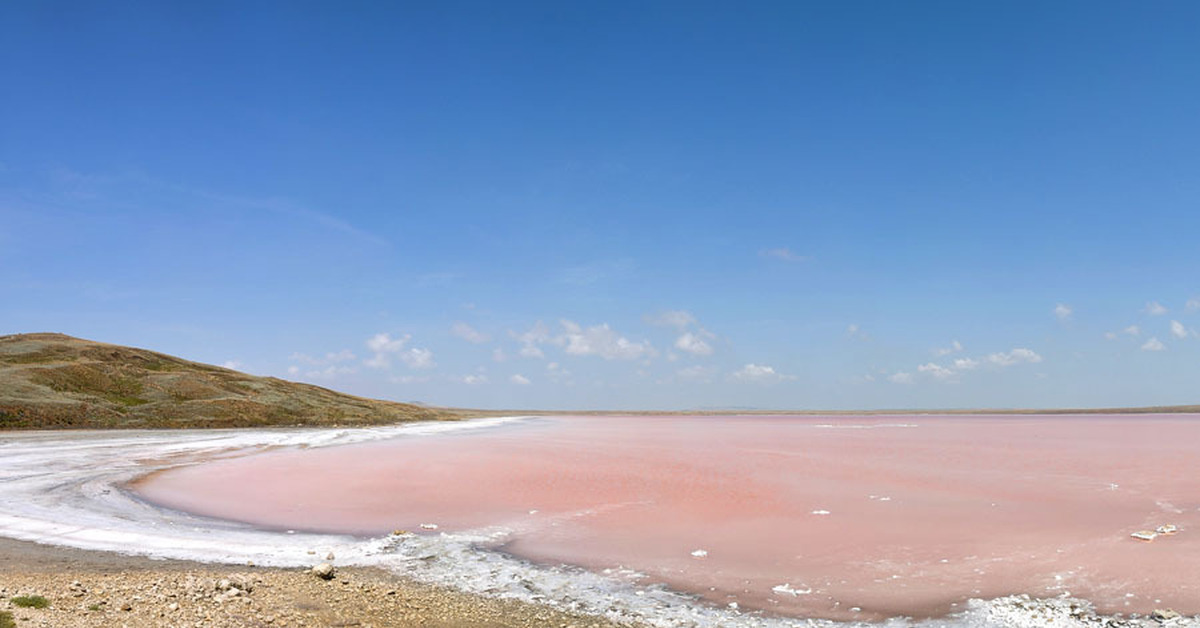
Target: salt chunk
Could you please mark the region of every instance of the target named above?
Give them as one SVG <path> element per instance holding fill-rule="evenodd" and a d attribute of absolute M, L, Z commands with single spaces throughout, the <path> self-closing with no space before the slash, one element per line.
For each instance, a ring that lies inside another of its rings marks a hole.
<path fill-rule="evenodd" d="M 813 510 L 811 514 L 816 515 L 822 515 L 822 516 L 831 514 L 830 511 L 821 509 L 822 510 Z"/>
<path fill-rule="evenodd" d="M 1152 541 L 1156 538 L 1158 534 L 1156 532 L 1147 530 L 1142 530 L 1132 533 L 1130 536 L 1137 539 L 1145 541 Z"/>
<path fill-rule="evenodd" d="M 789 582 L 779 585 L 772 588 L 772 591 L 776 593 L 790 595 L 794 597 L 800 595 L 806 595 L 812 593 L 812 588 L 807 588 L 799 589 L 791 587 Z"/>
<path fill-rule="evenodd" d="M 708 556 L 708 552 L 703 549 L 698 549 L 691 552 L 691 556 L 698 558 L 704 558 Z"/>
<path fill-rule="evenodd" d="M 1156 530 L 1157 534 L 1164 535 L 1170 535 L 1175 534 L 1178 530 L 1177 526 L 1170 524 L 1165 524 L 1160 526 Z"/>
<path fill-rule="evenodd" d="M 422 523 L 419 527 L 426 530 L 437 530 L 439 525 L 431 523 Z"/>

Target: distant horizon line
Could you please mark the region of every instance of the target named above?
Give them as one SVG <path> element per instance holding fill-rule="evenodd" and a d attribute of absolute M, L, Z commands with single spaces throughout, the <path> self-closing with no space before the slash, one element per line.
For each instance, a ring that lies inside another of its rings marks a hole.
<path fill-rule="evenodd" d="M 440 406 L 409 401 L 408 403 L 485 416 L 493 416 L 515 414 L 544 415 L 567 414 L 590 415 L 642 415 L 646 416 L 695 415 L 727 416 L 732 415 L 757 415 L 761 416 L 796 415 L 809 416 L 832 415 L 874 415 L 878 416 L 897 415 L 1023 415 L 1130 414 L 1200 414 L 1200 405 L 1182 405 L 1091 408 L 1083 407 L 1059 408 L 977 408 L 915 409 L 833 410 L 767 409 L 759 408 L 716 408 L 665 410 L 596 410 L 562 409 L 553 410 L 515 409 L 489 409 Z"/>

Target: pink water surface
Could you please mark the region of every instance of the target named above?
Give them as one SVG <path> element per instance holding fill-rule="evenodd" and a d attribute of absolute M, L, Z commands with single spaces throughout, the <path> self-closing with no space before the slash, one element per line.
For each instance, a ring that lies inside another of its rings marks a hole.
<path fill-rule="evenodd" d="M 502 550 L 534 561 L 599 569 L 625 567 L 716 604 L 808 617 L 875 619 L 896 616 L 931 616 L 953 611 L 967 599 L 1022 593 L 1048 598 L 1065 592 L 1091 600 L 1104 612 L 1143 612 L 1164 605 L 1189 614 L 1200 613 L 1200 415 L 1095 416 L 555 417 L 478 431 L 322 449 L 281 451 L 197 465 L 157 474 L 135 487 L 149 501 L 192 512 L 273 527 L 374 535 L 436 522 L 441 532 L 499 525 L 515 530 Z M 1181 530 L 1148 543 L 1129 538 L 1131 532 L 1170 523 Z"/>

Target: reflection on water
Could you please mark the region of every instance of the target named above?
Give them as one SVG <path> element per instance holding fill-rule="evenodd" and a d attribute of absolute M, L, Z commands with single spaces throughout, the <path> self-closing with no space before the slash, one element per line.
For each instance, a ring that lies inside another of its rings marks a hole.
<path fill-rule="evenodd" d="M 1125 612 L 1163 605 L 1191 614 L 1200 608 L 1200 452 L 1200 421 L 1195 417 L 1138 416 L 1046 417 L 754 417 L 566 417 L 532 421 L 489 430 L 313 450 L 282 451 L 182 468 L 155 475 L 137 488 L 148 499 L 174 508 L 271 527 L 375 535 L 434 523 L 441 532 L 499 526 L 510 530 L 502 550 L 539 562 L 577 564 L 598 571 L 627 569 L 718 604 L 802 616 L 869 619 L 936 615 L 958 609 L 964 600 L 1024 593 L 1048 598 L 1065 592 L 1094 601 L 1105 612 Z M 1131 538 L 1131 532 L 1173 524 L 1180 532 L 1145 543 Z"/>

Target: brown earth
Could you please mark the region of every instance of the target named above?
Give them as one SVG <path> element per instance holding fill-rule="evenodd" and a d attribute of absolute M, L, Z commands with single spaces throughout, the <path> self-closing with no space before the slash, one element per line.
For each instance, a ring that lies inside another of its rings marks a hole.
<path fill-rule="evenodd" d="M 420 420 L 456 419 L 463 414 L 450 410 L 356 397 L 312 385 L 258 376 L 136 348 L 100 343 L 51 332 L 0 336 L 0 429 L 143 428 L 198 428 L 315 425 L 365 426 Z"/>
<path fill-rule="evenodd" d="M 412 627 L 445 628 L 616 628 L 621 625 L 599 618 L 562 612 L 544 606 L 474 595 L 412 581 L 374 568 L 341 568 L 330 581 L 319 579 L 306 570 L 226 566 L 177 561 L 164 561 L 0 539 L 0 626 L 7 612 L 18 628 L 82 628 L 86 627 L 143 628 L 208 627 L 228 628 L 329 627 L 389 628 Z M 37 595 L 48 600 L 45 608 L 22 608 L 14 604 L 12 598 Z"/>

